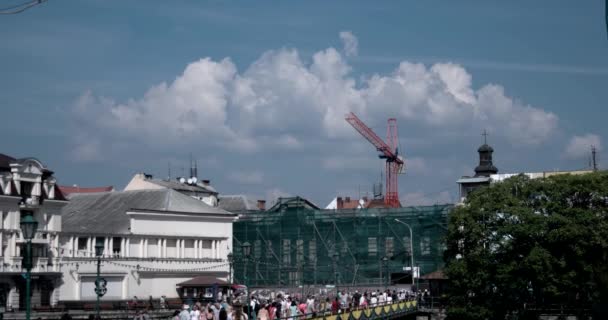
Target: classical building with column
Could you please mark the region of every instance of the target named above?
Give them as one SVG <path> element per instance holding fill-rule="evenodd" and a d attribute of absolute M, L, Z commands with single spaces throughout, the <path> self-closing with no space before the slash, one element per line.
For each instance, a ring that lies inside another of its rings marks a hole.
<path fill-rule="evenodd" d="M 176 285 L 197 276 L 208 276 L 224 280 L 228 279 L 229 267 L 227 256 L 231 251 L 232 237 L 232 225 L 236 215 L 169 188 L 83 194 L 74 194 L 69 198 L 70 202 L 62 211 L 63 226 L 59 241 L 63 281 L 60 292 L 60 300 L 95 300 L 94 284 L 96 273 L 95 243 L 99 240 L 104 243 L 101 274 L 107 281 L 107 293 L 102 299 L 113 300 L 130 299 L 136 296 L 140 298 L 177 297 L 192 292 L 178 292 Z"/>
<path fill-rule="evenodd" d="M 31 214 L 38 223 L 37 231 L 32 239 L 33 255 L 31 304 L 34 308 L 42 308 L 57 304 L 59 297 L 59 287 L 61 283 L 60 261 L 58 247 L 61 228 L 61 209 L 68 203 L 56 185 L 56 180 L 50 170 L 38 160 L 34 158 L 27 158 L 17 159 L 0 153 L 0 310 L 21 310 L 25 308 L 25 286 L 23 262 L 25 250 L 25 241 L 20 229 L 20 222 L 22 214 Z"/>

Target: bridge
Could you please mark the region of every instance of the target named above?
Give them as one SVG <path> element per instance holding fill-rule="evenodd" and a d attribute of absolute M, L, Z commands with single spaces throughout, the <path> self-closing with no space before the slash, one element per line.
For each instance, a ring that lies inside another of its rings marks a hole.
<path fill-rule="evenodd" d="M 417 301 L 413 300 L 411 301 L 401 301 L 383 305 L 375 306 L 371 306 L 367 308 L 348 311 L 341 313 L 314 317 L 313 320 L 365 320 L 388 319 L 395 319 L 418 314 L 418 305 Z"/>

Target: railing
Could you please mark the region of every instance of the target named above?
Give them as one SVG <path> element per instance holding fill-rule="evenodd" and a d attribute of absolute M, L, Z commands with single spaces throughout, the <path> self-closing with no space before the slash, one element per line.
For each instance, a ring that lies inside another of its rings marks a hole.
<path fill-rule="evenodd" d="M 303 319 L 322 320 L 369 320 L 391 318 L 414 313 L 418 311 L 418 302 L 415 300 L 400 300 L 400 301 L 389 303 L 380 303 L 363 307 L 349 308 L 341 309 L 337 312 L 321 311 L 313 313 L 303 314 L 298 312 L 298 315 L 282 317 L 278 320 L 299 320 Z"/>

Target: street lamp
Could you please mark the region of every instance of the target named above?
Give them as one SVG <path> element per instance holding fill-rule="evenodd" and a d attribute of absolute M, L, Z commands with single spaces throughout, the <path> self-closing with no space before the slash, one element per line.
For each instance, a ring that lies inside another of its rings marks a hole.
<path fill-rule="evenodd" d="M 413 288 L 414 284 L 414 251 L 413 242 L 412 229 L 410 225 L 398 219 L 394 219 L 395 221 L 405 225 L 409 230 L 410 235 L 409 240 L 410 238 L 410 247 L 411 253 L 410 251 L 411 262 L 410 267 L 411 265 L 412 285 Z"/>
<path fill-rule="evenodd" d="M 26 250 L 24 259 L 23 264 L 26 269 L 26 301 L 25 299 L 26 307 L 26 320 L 30 320 L 31 306 L 30 298 L 31 292 L 31 270 L 33 265 L 32 260 L 32 245 L 31 240 L 33 239 L 38 226 L 38 222 L 33 218 L 33 212 L 29 211 L 21 211 L 21 215 L 20 228 L 22 232 L 23 237 L 26 241 Z"/>
<path fill-rule="evenodd" d="M 247 309 L 248 319 L 251 319 L 251 299 L 249 287 L 248 288 L 247 282 L 248 278 L 247 277 L 247 267 L 249 258 L 251 254 L 251 245 L 247 240 L 246 242 L 242 244 L 242 248 L 245 259 L 244 270 L 244 284 L 247 289 Z"/>
<path fill-rule="evenodd" d="M 104 246 L 104 239 L 101 237 L 96 237 L 95 250 L 95 254 L 97 258 L 97 273 L 95 283 L 95 292 L 97 297 L 96 304 L 96 310 L 97 318 L 100 318 L 100 298 L 106 293 L 107 289 L 106 287 L 107 283 L 105 279 L 100 277 L 100 272 L 101 258 L 103 254 Z"/>
<path fill-rule="evenodd" d="M 382 264 L 384 268 L 386 275 L 387 282 L 386 280 L 385 285 L 385 289 L 387 289 L 388 285 L 388 278 L 389 280 L 388 271 L 388 260 L 389 260 L 387 256 L 384 256 L 382 259 Z"/>

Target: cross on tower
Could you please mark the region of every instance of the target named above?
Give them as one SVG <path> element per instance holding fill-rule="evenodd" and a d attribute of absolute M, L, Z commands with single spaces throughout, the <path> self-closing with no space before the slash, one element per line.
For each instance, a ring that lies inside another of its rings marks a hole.
<path fill-rule="evenodd" d="M 489 135 L 485 129 L 484 130 L 482 134 L 482 135 L 484 138 L 484 144 L 487 144 L 487 136 Z"/>

